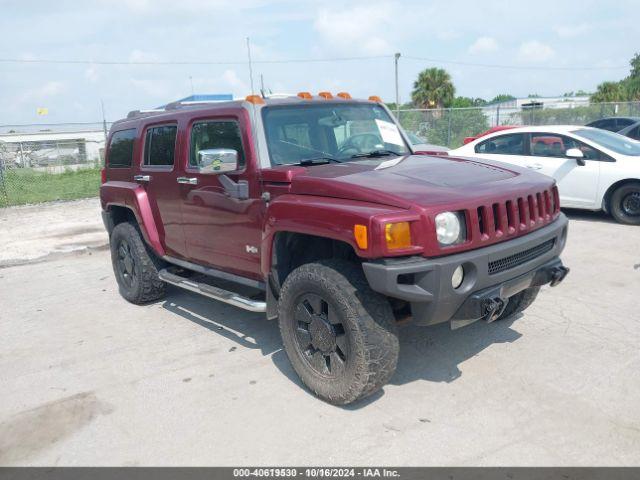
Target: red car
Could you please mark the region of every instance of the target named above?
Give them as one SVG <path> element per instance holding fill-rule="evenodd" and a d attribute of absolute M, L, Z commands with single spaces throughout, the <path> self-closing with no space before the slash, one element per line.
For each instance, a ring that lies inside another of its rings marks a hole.
<path fill-rule="evenodd" d="M 100 193 L 103 217 L 110 237 L 112 263 L 121 294 L 131 303 L 142 304 L 165 297 L 167 283 L 254 312 L 264 312 L 269 320 L 277 318 L 285 350 L 297 374 L 312 391 L 331 403 L 346 404 L 375 393 L 392 377 L 399 357 L 398 322 L 409 319 L 421 326 L 449 322 L 454 329 L 481 319 L 492 321 L 506 318 L 524 310 L 533 302 L 542 285 L 559 283 L 568 272 L 559 258 L 567 236 L 567 218 L 560 212 L 557 189 L 552 178 L 515 167 L 505 167 L 457 157 L 413 155 L 407 138 L 378 97 L 355 101 L 347 94 L 320 93 L 316 98 L 305 92 L 291 98 L 269 99 L 251 95 L 244 101 L 167 106 L 162 112 L 133 113 L 113 124 L 107 144 L 106 163 Z"/>
<path fill-rule="evenodd" d="M 482 133 L 475 136 L 464 137 L 463 144 L 465 145 L 479 138 L 492 133 L 504 130 L 512 129 L 518 127 L 514 125 L 501 125 L 499 126 L 495 126 Z"/>

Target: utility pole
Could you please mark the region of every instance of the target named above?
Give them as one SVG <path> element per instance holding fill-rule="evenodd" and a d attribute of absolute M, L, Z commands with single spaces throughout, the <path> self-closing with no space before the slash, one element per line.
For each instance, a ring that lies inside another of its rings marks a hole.
<path fill-rule="evenodd" d="M 401 54 L 402 53 L 398 52 L 394 54 L 395 70 L 395 91 L 396 113 L 396 117 L 399 117 L 400 104 L 399 101 L 399 91 L 398 68 L 398 64 Z"/>
<path fill-rule="evenodd" d="M 108 135 L 106 119 L 105 113 L 104 104 L 103 100 L 101 98 L 101 106 L 103 121 L 103 128 L 105 140 L 105 147 Z"/>

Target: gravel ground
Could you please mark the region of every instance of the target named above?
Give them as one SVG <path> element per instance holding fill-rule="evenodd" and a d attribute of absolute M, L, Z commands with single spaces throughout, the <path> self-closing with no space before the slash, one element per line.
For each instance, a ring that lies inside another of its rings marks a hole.
<path fill-rule="evenodd" d="M 570 212 L 570 235 L 563 261 L 573 270 L 559 288 L 544 288 L 537 302 L 518 319 L 489 324 L 477 323 L 453 332 L 444 325 L 428 328 L 402 327 L 398 372 L 380 394 L 347 408 L 336 408 L 317 399 L 302 388 L 283 353 L 276 325 L 262 317 L 173 288 L 164 301 L 142 307 L 129 304 L 119 296 L 111 267 L 95 199 L 42 206 L 0 210 L 1 271 L 0 276 L 0 460 L 1 465 L 442 465 L 640 465 L 640 314 L 637 307 L 640 288 L 639 228 L 614 224 L 602 215 Z"/>

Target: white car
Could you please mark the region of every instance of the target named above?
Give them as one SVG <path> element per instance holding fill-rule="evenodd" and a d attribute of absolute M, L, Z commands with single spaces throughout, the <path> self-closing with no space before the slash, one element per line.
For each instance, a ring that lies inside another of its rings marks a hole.
<path fill-rule="evenodd" d="M 449 155 L 487 159 L 525 167 L 556 178 L 562 207 L 607 211 L 620 223 L 640 225 L 640 142 L 609 131 L 581 126 L 528 126 L 499 131 L 479 138 L 457 149 L 449 151 Z"/>

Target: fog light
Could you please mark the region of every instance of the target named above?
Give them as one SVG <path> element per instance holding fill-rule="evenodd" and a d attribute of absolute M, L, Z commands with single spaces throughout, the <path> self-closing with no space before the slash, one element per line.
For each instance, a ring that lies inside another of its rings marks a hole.
<path fill-rule="evenodd" d="M 463 265 L 460 265 L 454 270 L 451 281 L 452 283 L 452 287 L 455 289 L 459 288 L 462 283 L 463 283 L 464 277 L 464 270 L 462 266 Z"/>

